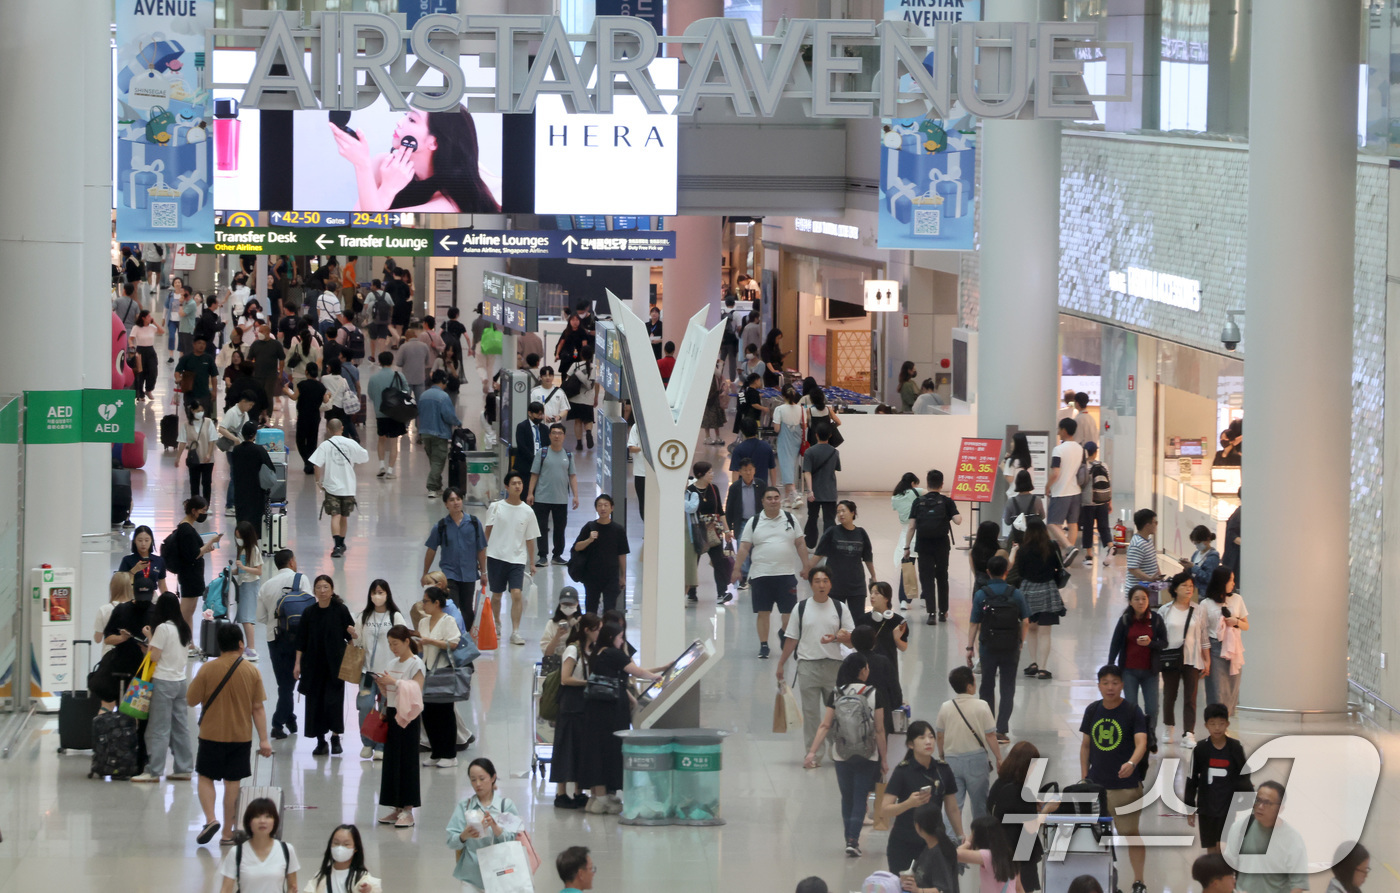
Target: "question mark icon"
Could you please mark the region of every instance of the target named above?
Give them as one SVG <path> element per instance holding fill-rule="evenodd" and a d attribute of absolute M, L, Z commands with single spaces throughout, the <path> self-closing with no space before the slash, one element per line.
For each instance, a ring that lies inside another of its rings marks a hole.
<path fill-rule="evenodd" d="M 683 467 L 688 457 L 688 449 L 682 442 L 673 439 L 663 442 L 660 446 L 658 452 L 658 458 L 664 468 L 673 470 Z"/>

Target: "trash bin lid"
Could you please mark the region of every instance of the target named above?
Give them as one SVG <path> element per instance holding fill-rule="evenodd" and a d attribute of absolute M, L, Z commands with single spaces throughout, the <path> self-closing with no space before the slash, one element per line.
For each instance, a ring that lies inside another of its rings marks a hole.
<path fill-rule="evenodd" d="M 623 745 L 657 746 L 671 743 L 676 737 L 674 730 L 648 729 L 626 729 L 612 733 L 623 740 Z"/>

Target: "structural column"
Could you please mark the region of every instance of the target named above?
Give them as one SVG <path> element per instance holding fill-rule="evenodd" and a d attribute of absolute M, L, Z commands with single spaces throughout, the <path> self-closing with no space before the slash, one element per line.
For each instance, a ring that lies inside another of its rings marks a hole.
<path fill-rule="evenodd" d="M 0 330 L 0 388 L 8 392 L 111 387 L 110 219 L 111 209 L 110 5 L 71 0 L 0 6 L 0 32 L 11 36 L 0 58 L 0 69 L 14 79 L 40 67 L 51 71 L 53 89 L 78 101 L 78 113 L 68 117 L 65 137 L 40 152 L 20 132 L 0 132 L 0 156 L 25 174 L 0 178 L 0 263 L 7 269 L 42 270 L 47 282 L 43 295 L 16 296 L 6 302 L 7 323 Z M 110 569 L 110 463 L 107 445 L 36 445 L 26 451 L 23 570 L 44 562 L 78 569 L 75 632 L 89 630 L 98 603 L 92 593 L 105 591 L 105 578 Z M 52 330 L 60 325 L 74 350 L 44 350 L 35 334 Z M 66 65 L 46 65 L 42 47 L 67 46 Z M 10 115 L 23 115 L 27 102 L 16 92 L 0 98 Z"/>
<path fill-rule="evenodd" d="M 665 338 L 679 345 L 687 324 L 691 317 L 703 307 L 712 309 L 706 324 L 712 325 L 717 321 L 721 281 L 721 263 L 722 243 L 720 218 L 705 216 L 678 216 L 667 219 L 667 223 L 677 234 L 677 257 L 663 261 L 662 303 Z M 645 297 L 640 314 L 645 320 Z"/>
<path fill-rule="evenodd" d="M 1027 430 L 1051 430 L 1054 424 L 1057 392 L 1059 229 L 1061 158 L 1060 122 L 1047 120 L 987 120 L 983 122 L 981 181 L 981 260 L 977 361 L 977 404 L 979 437 L 1003 438 L 1008 424 Z M 986 6 L 986 21 L 1034 22 L 1042 19 L 1038 0 L 989 0 Z M 995 506 L 1005 498 L 998 487 Z"/>
<path fill-rule="evenodd" d="M 1356 111 L 1360 24 L 1357 4 L 1320 4 L 1310 0 L 1272 0 L 1254 5 L 1251 52 L 1249 209 L 1247 237 L 1245 406 L 1248 419 L 1242 579 L 1251 610 L 1241 704 L 1261 708 L 1292 711 L 1341 711 L 1347 701 L 1349 478 L 1356 187 Z M 1297 127 L 1297 109 L 1314 110 L 1307 127 Z M 1307 407 L 1306 423 L 1300 423 L 1299 407 Z M 1282 557 L 1289 544 L 1305 545 Z"/>

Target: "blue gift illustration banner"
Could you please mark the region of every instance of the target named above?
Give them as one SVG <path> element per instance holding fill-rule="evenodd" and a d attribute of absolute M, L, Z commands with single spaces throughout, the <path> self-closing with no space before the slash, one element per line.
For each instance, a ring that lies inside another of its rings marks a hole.
<path fill-rule="evenodd" d="M 214 0 L 118 0 L 116 14 L 118 115 L 117 120 L 117 238 L 124 242 L 213 242 L 215 226 L 211 187 L 213 169 L 212 100 L 207 85 L 213 76 L 208 64 L 213 55 L 206 47 L 206 29 L 214 27 Z"/>
<path fill-rule="evenodd" d="M 976 145 L 975 120 L 955 104 L 952 118 L 883 119 L 881 133 L 878 247 L 886 249 L 939 250 L 972 250 L 974 246 L 974 178 Z M 981 0 L 885 0 L 885 19 L 911 22 L 930 35 L 936 23 L 980 20 Z M 900 90 L 912 90 L 912 79 L 905 76 Z M 932 71 L 931 52 L 924 63 Z"/>

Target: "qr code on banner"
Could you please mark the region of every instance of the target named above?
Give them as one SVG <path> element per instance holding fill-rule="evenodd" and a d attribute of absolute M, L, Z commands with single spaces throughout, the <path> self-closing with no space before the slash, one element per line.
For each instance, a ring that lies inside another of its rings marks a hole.
<path fill-rule="evenodd" d="M 941 212 L 937 210 L 922 210 L 914 209 L 913 214 L 913 236 L 938 236 L 940 232 Z"/>
<path fill-rule="evenodd" d="M 154 229 L 164 228 L 179 229 L 179 203 L 174 201 L 152 201 L 150 205 L 150 226 Z"/>

